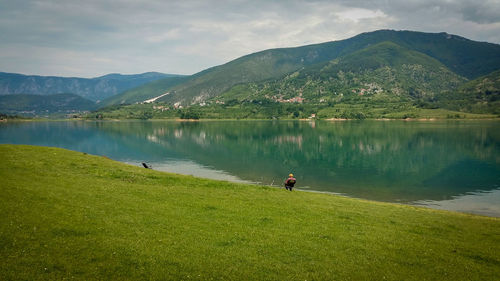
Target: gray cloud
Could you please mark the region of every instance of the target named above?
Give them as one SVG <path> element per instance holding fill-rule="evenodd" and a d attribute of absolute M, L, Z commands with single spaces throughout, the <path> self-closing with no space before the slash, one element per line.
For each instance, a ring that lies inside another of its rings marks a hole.
<path fill-rule="evenodd" d="M 190 74 L 252 52 L 270 48 L 294 46 L 348 38 L 362 32 L 385 28 L 454 33 L 471 39 L 500 43 L 500 0 L 475 1 L 457 0 L 414 0 L 400 1 L 396 0 L 282 1 L 216 1 L 108 0 L 18 0 L 0 2 L 0 33 L 2 37 L 0 48 L 0 71 L 48 75 L 82 76 L 89 77 L 111 72 L 134 73 L 148 71 Z"/>
<path fill-rule="evenodd" d="M 490 0 L 486 1 L 480 2 L 475 5 L 471 3 L 465 3 L 459 8 L 462 14 L 464 19 L 470 21 L 475 22 L 480 24 L 487 23 L 500 23 L 500 1 Z"/>
<path fill-rule="evenodd" d="M 422 12 L 434 14 L 453 16 L 459 17 L 464 20 L 481 24 L 486 23 L 496 23 L 500 22 L 500 0 L 484 0 L 480 1 L 462 0 L 409 0 L 405 1 L 395 0 L 343 0 L 339 2 L 344 6 L 357 7 L 362 7 L 370 9 L 380 9 L 389 14 L 393 14 L 401 16 L 411 14 L 417 14 L 424 19 L 428 18 Z"/>

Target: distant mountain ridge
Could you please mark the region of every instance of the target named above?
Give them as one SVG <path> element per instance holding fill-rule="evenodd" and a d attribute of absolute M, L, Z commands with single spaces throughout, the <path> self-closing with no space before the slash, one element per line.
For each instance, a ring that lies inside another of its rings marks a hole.
<path fill-rule="evenodd" d="M 128 104 L 142 102 L 165 94 L 166 93 L 165 89 L 168 89 L 174 86 L 184 82 L 190 76 L 174 76 L 161 79 L 157 80 L 148 84 L 134 88 L 117 95 L 112 96 L 102 101 L 99 105 L 101 107 L 118 104 Z"/>
<path fill-rule="evenodd" d="M 134 89 L 135 93 L 140 93 L 143 98 L 151 98 L 157 96 L 161 93 L 169 92 L 170 94 L 163 97 L 157 101 L 173 104 L 177 103 L 185 105 L 202 103 L 227 92 L 236 86 L 280 79 L 292 73 L 314 65 L 325 63 L 348 56 L 358 51 L 383 42 L 390 42 L 398 46 L 427 56 L 437 61 L 454 74 L 467 79 L 474 79 L 500 69 L 500 45 L 489 43 L 473 41 L 462 37 L 445 33 L 428 33 L 409 31 L 379 30 L 358 35 L 348 39 L 292 48 L 271 49 L 244 56 L 222 65 L 210 68 L 189 77 L 185 77 L 183 82 L 172 85 L 166 82 L 163 87 L 152 87 L 150 83 Z M 111 104 L 130 103 L 134 96 L 129 92 L 125 92 L 121 95 L 128 97 L 120 99 L 120 95 L 115 96 L 116 102 Z M 161 79 L 156 84 L 162 84 Z"/>
<path fill-rule="evenodd" d="M 0 112 L 6 114 L 12 114 L 16 115 L 18 114 L 26 116 L 34 116 L 43 114 L 66 113 L 78 112 L 92 110 L 96 108 L 96 103 L 75 94 L 69 94 L 41 95 L 29 95 L 24 94 L 10 95 L 0 95 Z"/>
<path fill-rule="evenodd" d="M 51 76 L 25 75 L 12 73 L 0 72 L 0 95 L 26 94 L 41 95 L 47 95 L 61 93 L 72 93 L 93 101 L 100 101 L 109 97 L 130 89 L 167 77 L 176 77 L 177 75 L 150 72 L 139 74 L 124 75 L 120 74 L 110 74 L 94 78 L 63 77 Z"/>

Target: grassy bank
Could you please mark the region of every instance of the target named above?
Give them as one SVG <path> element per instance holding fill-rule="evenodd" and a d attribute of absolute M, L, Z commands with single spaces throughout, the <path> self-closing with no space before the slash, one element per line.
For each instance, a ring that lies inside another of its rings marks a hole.
<path fill-rule="evenodd" d="M 98 279 L 207 280 L 215 279 L 248 280 L 494 280 L 500 279 L 500 219 L 483 217 L 392 204 L 380 203 L 306 192 L 288 192 L 281 189 L 208 180 L 159 172 L 123 164 L 101 157 L 54 148 L 27 146 L 0 145 L 1 166 L 0 171 L 0 275 L 3 280 L 69 279 L 86 280 Z"/>

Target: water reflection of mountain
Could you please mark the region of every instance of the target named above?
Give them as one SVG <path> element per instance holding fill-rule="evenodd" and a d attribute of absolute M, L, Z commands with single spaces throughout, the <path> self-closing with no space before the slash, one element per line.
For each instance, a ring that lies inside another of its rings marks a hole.
<path fill-rule="evenodd" d="M 217 122 L 82 122 L 53 130 L 48 129 L 47 134 L 60 134 L 63 139 L 77 143 L 79 148 L 68 148 L 108 156 L 118 160 L 129 159 L 148 160 L 158 162 L 168 157 L 187 159 L 228 172 L 242 179 L 268 184 L 281 182 L 291 170 L 298 176 L 300 186 L 308 186 L 316 190 L 343 193 L 351 196 L 388 201 L 438 200 L 478 190 L 491 190 L 499 187 L 500 181 L 500 123 L 487 121 L 435 122 L 372 121 L 354 122 L 301 122 L 241 121 L 237 122 L 221 121 Z"/>
<path fill-rule="evenodd" d="M 96 155 L 103 155 L 118 160 L 158 161 L 169 157 L 174 158 L 178 158 L 179 154 L 172 150 L 167 150 L 164 146 L 150 142 L 147 138 L 147 133 L 152 131 L 150 123 L 144 122 L 71 122 L 22 122 L 6 124 L 0 124 L 0 143 L 25 144 L 59 147 L 88 153 Z"/>

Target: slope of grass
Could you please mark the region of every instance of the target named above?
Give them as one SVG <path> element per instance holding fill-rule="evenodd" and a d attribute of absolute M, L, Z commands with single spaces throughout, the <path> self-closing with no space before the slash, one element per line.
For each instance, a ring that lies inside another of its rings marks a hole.
<path fill-rule="evenodd" d="M 301 192 L 288 192 L 281 189 L 208 180 L 159 172 L 123 164 L 101 157 L 55 148 L 27 146 L 0 145 L 0 156 L 3 164 L 0 169 L 0 276 L 5 280 L 67 279 L 88 280 L 134 279 L 171 280 L 209 280 L 214 279 L 251 280 L 494 280 L 500 277 L 500 220 L 496 219 L 407 206 L 372 202 L 329 195 Z"/>

